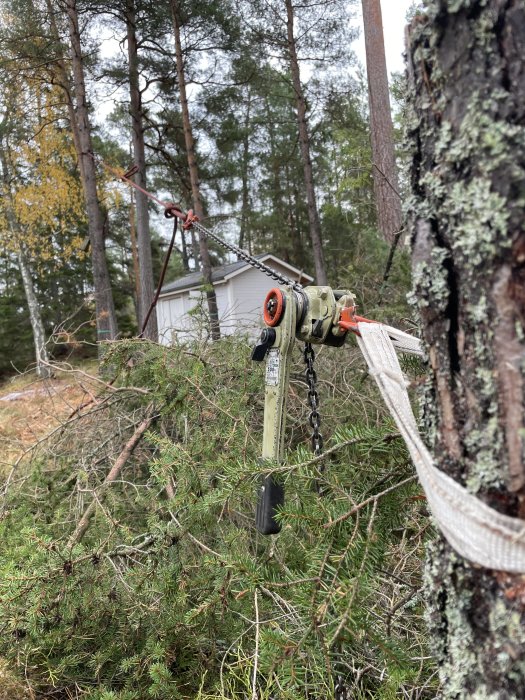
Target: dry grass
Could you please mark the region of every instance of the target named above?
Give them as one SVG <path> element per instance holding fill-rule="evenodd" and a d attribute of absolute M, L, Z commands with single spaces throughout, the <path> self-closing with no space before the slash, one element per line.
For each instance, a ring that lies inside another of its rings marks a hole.
<path fill-rule="evenodd" d="M 9 380 L 0 385 L 0 474 L 34 444 L 58 427 L 81 403 L 93 395 L 96 390 L 94 382 L 82 374 L 57 371 L 52 379 L 37 379 L 33 373 L 25 373 Z M 87 373 L 96 374 L 96 363 L 85 363 L 80 369 Z"/>
<path fill-rule="evenodd" d="M 16 677 L 5 660 L 0 657 L 0 700 L 30 700 L 35 697 L 30 688 Z"/>

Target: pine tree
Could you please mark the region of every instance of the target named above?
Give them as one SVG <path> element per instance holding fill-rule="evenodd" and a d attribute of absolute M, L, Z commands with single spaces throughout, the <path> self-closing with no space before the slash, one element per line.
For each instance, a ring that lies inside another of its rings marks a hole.
<path fill-rule="evenodd" d="M 525 309 L 524 302 L 524 231 L 525 147 L 522 128 L 525 118 L 524 45 L 525 11 L 521 3 L 429 1 L 426 14 L 417 15 L 409 29 L 410 108 L 409 127 L 413 149 L 412 170 L 411 225 L 415 293 L 429 358 L 429 375 L 423 398 L 426 432 L 437 466 L 498 511 L 523 519 L 524 474 L 523 463 L 524 410 L 523 406 Z M 523 696 L 525 649 L 523 599 L 523 576 L 480 568 L 460 558 L 441 537 L 432 547 L 427 568 L 428 588 L 427 601 L 432 641 L 443 683 L 443 698 L 518 698 Z"/>
<path fill-rule="evenodd" d="M 402 228 L 402 220 L 401 201 L 394 149 L 394 134 L 390 106 L 390 101 L 384 42 L 380 0 L 362 0 L 369 98 L 370 125 L 374 187 L 379 229 L 387 242 L 392 243 L 399 238 Z"/>
<path fill-rule="evenodd" d="M 310 237 L 317 284 L 327 284 L 321 227 L 314 178 L 312 159 L 311 127 L 305 87 L 301 79 L 300 62 L 306 60 L 317 68 L 322 65 L 324 70 L 347 61 L 351 54 L 347 43 L 349 26 L 347 5 L 336 0 L 321 5 L 317 2 L 295 3 L 291 0 L 272 0 L 272 2 L 255 2 L 245 6 L 246 22 L 251 28 L 253 42 L 257 40 L 264 43 L 279 59 L 292 89 L 293 101 L 296 113 L 297 132 L 302 162 L 303 178 L 302 188 L 306 198 Z"/>

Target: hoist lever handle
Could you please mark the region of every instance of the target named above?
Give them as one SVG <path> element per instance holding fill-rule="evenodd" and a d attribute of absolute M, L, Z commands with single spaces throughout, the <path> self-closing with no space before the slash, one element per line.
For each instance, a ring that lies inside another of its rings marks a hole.
<path fill-rule="evenodd" d="M 275 519 L 276 510 L 284 504 L 284 490 L 283 486 L 275 481 L 271 475 L 264 478 L 260 489 L 256 512 L 256 526 L 258 531 L 264 535 L 277 534 L 281 529 L 280 525 Z"/>
<path fill-rule="evenodd" d="M 296 298 L 292 288 L 273 288 L 268 294 L 264 303 L 264 318 L 266 326 L 251 358 L 258 360 L 266 359 L 264 421 L 262 455 L 262 463 L 271 468 L 276 468 L 283 462 L 286 408 L 292 351 L 294 345 L 297 316 Z M 259 532 L 265 535 L 277 534 L 281 528 L 275 517 L 279 508 L 283 506 L 285 498 L 284 486 L 276 481 L 271 475 L 262 476 L 256 509 L 256 525 Z"/>
<path fill-rule="evenodd" d="M 268 351 L 274 343 L 276 338 L 276 331 L 272 328 L 265 328 L 262 332 L 258 344 L 253 348 L 251 359 L 254 361 L 260 362 L 264 360 Z"/>

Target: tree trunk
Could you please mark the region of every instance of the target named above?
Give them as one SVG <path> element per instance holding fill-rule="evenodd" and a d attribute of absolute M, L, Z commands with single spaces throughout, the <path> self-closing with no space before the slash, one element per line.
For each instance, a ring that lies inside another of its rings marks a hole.
<path fill-rule="evenodd" d="M 249 139 L 250 135 L 251 101 L 251 95 L 249 91 L 243 128 L 242 152 L 241 171 L 242 194 L 241 215 L 239 242 L 239 247 L 243 249 L 247 242 L 247 250 L 251 255 L 251 239 L 249 223 L 249 184 L 248 179 L 250 155 L 250 144 Z"/>
<path fill-rule="evenodd" d="M 306 103 L 303 88 L 301 83 L 294 28 L 294 20 L 292 0 L 285 0 L 287 15 L 287 42 L 293 88 L 295 93 L 300 146 L 303 165 L 305 186 L 306 192 L 309 224 L 317 285 L 328 285 L 322 243 L 322 236 L 314 186 L 313 174 L 310 151 L 310 141 L 306 113 Z"/>
<path fill-rule="evenodd" d="M 17 255 L 19 268 L 21 275 L 29 313 L 35 349 L 36 367 L 36 372 L 39 377 L 43 378 L 47 378 L 51 376 L 50 368 L 48 364 L 49 360 L 46 345 L 45 331 L 40 312 L 39 304 L 35 293 L 31 271 L 27 258 L 23 250 L 21 243 Z"/>
<path fill-rule="evenodd" d="M 394 153 L 394 137 L 390 106 L 388 79 L 385 54 L 380 0 L 362 0 L 363 16 L 369 96 L 369 103 L 374 191 L 379 229 L 387 242 L 393 243 L 402 228 L 402 216 L 398 177 Z"/>
<path fill-rule="evenodd" d="M 134 303 L 137 320 L 139 327 L 141 323 L 140 306 L 140 281 L 139 264 L 136 233 L 135 208 L 134 190 L 130 188 L 130 201 L 129 216 L 130 236 L 132 260 L 132 277 L 134 293 Z"/>
<path fill-rule="evenodd" d="M 270 204 L 272 208 L 274 217 L 276 217 L 279 222 L 285 220 L 285 209 L 283 205 L 283 193 L 281 183 L 281 175 L 280 171 L 281 161 L 281 152 L 277 146 L 275 136 L 274 125 L 274 121 L 268 97 L 266 95 L 265 100 L 266 126 L 268 136 L 270 164 L 272 176 L 271 180 L 270 195 L 271 199 Z M 272 252 L 278 255 L 282 255 L 286 244 L 282 239 L 282 232 L 279 226 L 275 226 L 271 233 L 271 240 Z"/>
<path fill-rule="evenodd" d="M 303 269 L 306 259 L 302 242 L 300 229 L 298 225 L 297 208 L 297 194 L 294 184 L 293 176 L 290 172 L 289 163 L 286 163 L 285 169 L 286 175 L 287 209 L 288 209 L 287 222 L 293 257 L 293 264 L 299 268 Z"/>
<path fill-rule="evenodd" d="M 138 168 L 134 181 L 142 188 L 146 190 L 146 167 L 142 104 L 142 96 L 139 83 L 138 45 L 137 43 L 135 5 L 134 0 L 126 0 L 126 16 L 128 59 L 128 69 L 130 92 L 130 112 L 132 127 L 132 140 L 134 163 Z M 155 290 L 153 279 L 153 272 L 149 223 L 148 200 L 145 194 L 137 189 L 136 194 L 136 227 L 139 269 L 139 328 L 141 328 L 154 296 Z M 156 314 L 151 314 L 143 336 L 157 342 L 158 336 L 157 321 Z"/>
<path fill-rule="evenodd" d="M 492 507 L 513 517 L 525 517 L 524 421 L 525 327 L 525 219 L 522 196 L 525 191 L 525 142 L 522 135 L 525 118 L 525 6 L 516 0 L 435 0 L 429 4 L 428 15 L 416 17 L 409 29 L 410 125 L 413 144 L 411 217 L 414 283 L 431 373 L 425 389 L 423 421 L 437 465 Z M 445 698 L 522 698 L 525 681 L 525 588 L 522 576 L 474 567 L 454 553 L 441 537 L 431 546 L 428 567 L 428 612 L 435 654 L 439 661 Z"/>
<path fill-rule="evenodd" d="M 97 193 L 95 163 L 93 157 L 88 105 L 85 86 L 84 69 L 76 0 L 67 0 L 66 8 L 67 14 L 71 54 L 73 87 L 75 100 L 74 119 L 76 126 L 75 145 L 78 150 L 79 166 L 86 205 L 91 251 L 96 310 L 97 336 L 98 341 L 114 339 L 118 332 L 110 278 L 105 254 L 104 233 L 104 223 Z"/>
<path fill-rule="evenodd" d="M 12 193 L 10 182 L 10 171 L 7 154 L 2 142 L 0 146 L 0 160 L 2 171 L 3 195 L 4 201 L 6 218 L 16 251 L 18 265 L 21 276 L 29 313 L 35 349 L 36 372 L 39 377 L 46 378 L 52 374 L 48 365 L 49 359 L 46 346 L 45 331 L 40 312 L 39 304 L 35 292 L 30 267 L 24 249 L 20 228 L 14 211 Z"/>
<path fill-rule="evenodd" d="M 201 221 L 204 217 L 204 211 L 200 191 L 200 184 L 192 129 L 188 105 L 180 29 L 179 11 L 178 0 L 171 0 L 172 15 L 173 19 L 176 59 L 176 65 L 179 88 L 183 127 L 193 201 L 194 212 Z M 203 233 L 199 230 L 199 249 L 202 274 L 207 287 L 206 292 L 211 328 L 211 335 L 214 340 L 220 339 L 220 330 L 216 295 L 212 282 L 212 270 L 207 241 Z"/>

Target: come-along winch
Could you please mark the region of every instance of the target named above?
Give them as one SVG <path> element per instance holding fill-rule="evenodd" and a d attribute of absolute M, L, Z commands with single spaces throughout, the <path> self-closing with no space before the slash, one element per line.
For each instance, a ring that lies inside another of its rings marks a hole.
<path fill-rule="evenodd" d="M 251 354 L 254 361 L 266 361 L 264 423 L 262 459 L 270 464 L 277 464 L 283 461 L 286 408 L 292 351 L 296 339 L 306 343 L 304 356 L 307 367 L 306 374 L 309 390 L 308 395 L 311 409 L 310 423 L 313 430 L 312 446 L 315 453 L 321 453 L 322 439 L 319 429 L 318 397 L 315 385 L 316 376 L 313 367 L 314 352 L 312 346 L 323 344 L 338 347 L 344 344 L 349 329 L 357 333 L 357 321 L 363 319 L 355 316 L 355 298 L 349 290 L 335 290 L 327 286 L 312 286 L 300 289 L 289 287 L 271 289 L 263 303 L 263 316 L 265 324 L 258 343 Z M 274 534 L 280 531 L 280 525 L 275 516 L 284 502 L 284 488 L 271 474 L 264 478 L 259 495 L 256 514 L 257 529 L 263 534 Z"/>

